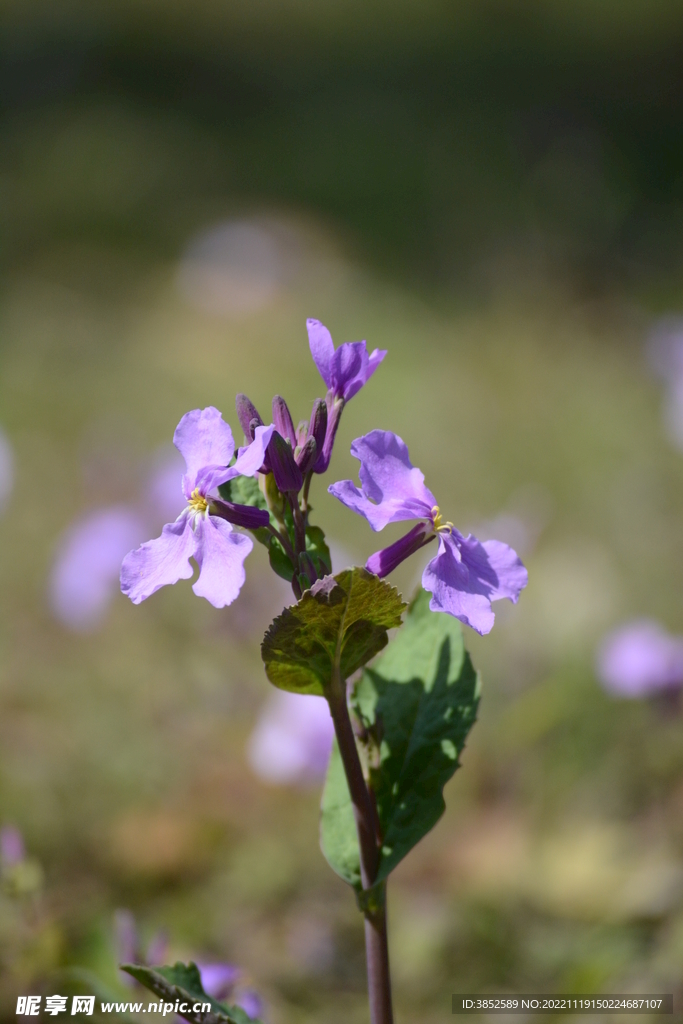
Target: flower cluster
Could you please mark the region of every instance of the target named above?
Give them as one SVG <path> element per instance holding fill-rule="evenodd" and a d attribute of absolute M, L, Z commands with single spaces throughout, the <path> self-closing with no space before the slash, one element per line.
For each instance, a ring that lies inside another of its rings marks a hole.
<path fill-rule="evenodd" d="M 314 475 L 327 472 L 343 408 L 369 380 L 387 353 L 379 349 L 368 353 L 365 341 L 346 343 L 335 349 L 330 333 L 319 320 L 307 320 L 310 351 L 328 391 L 324 399 L 316 398 L 310 416 L 296 427 L 285 399 L 278 395 L 272 401 L 272 422 L 267 425 L 248 396 L 239 393 L 235 405 L 246 442 L 236 456 L 232 432 L 215 407 L 186 413 L 176 429 L 174 440 L 188 467 L 181 484 L 186 505 L 176 522 L 165 525 L 160 536 L 126 555 L 121 572 L 121 590 L 137 604 L 163 586 L 192 576 L 191 556 L 201 570 L 192 590 L 219 608 L 232 603 L 244 582 L 244 561 L 254 545 L 250 537 L 232 527 L 245 529 L 268 548 L 272 568 L 291 583 L 296 598 L 332 569 L 322 530 L 309 523 L 309 491 Z M 417 520 L 417 524 L 399 541 L 371 556 L 365 569 L 383 578 L 409 556 L 435 539 L 439 549 L 423 572 L 423 587 L 432 594 L 430 609 L 449 613 L 481 633 L 487 633 L 495 622 L 490 602 L 503 598 L 516 602 L 527 581 L 527 572 L 514 550 L 502 542 L 463 535 L 443 517 L 433 493 L 425 486 L 423 473 L 411 464 L 405 443 L 394 433 L 376 429 L 353 442 L 351 452 L 360 462 L 360 489 L 350 479 L 333 484 L 327 489 L 347 507 L 365 517 L 374 531 L 396 521 Z"/>

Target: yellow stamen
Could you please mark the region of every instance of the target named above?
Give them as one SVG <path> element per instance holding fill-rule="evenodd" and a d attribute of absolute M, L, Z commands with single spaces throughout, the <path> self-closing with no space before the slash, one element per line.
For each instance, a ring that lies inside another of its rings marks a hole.
<path fill-rule="evenodd" d="M 449 521 L 443 522 L 443 518 L 438 505 L 435 505 L 431 511 L 433 526 L 436 533 L 445 532 L 451 534 L 454 527 L 453 523 Z"/>
<path fill-rule="evenodd" d="M 194 513 L 204 513 L 207 511 L 209 502 L 204 496 L 199 493 L 199 488 L 195 488 L 187 502 Z"/>

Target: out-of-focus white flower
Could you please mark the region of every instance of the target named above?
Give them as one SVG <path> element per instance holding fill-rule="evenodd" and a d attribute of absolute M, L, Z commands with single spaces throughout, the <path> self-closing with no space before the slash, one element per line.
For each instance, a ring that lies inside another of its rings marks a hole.
<path fill-rule="evenodd" d="M 248 746 L 248 760 L 256 775 L 268 783 L 287 785 L 310 785 L 318 783 L 324 778 L 333 741 L 334 729 L 327 702 L 323 697 L 298 694 L 277 690 L 268 698 L 250 738 Z"/>
<path fill-rule="evenodd" d="M 683 450 L 683 318 L 672 316 L 661 319 L 651 331 L 647 344 L 647 355 L 649 364 L 653 372 L 662 379 L 665 385 L 665 396 L 663 408 L 663 419 L 666 435 L 674 446 Z"/>
<path fill-rule="evenodd" d="M 196 236 L 189 244 L 182 258 L 178 272 L 178 285 L 182 294 L 193 305 L 202 311 L 217 315 L 238 318 L 258 311 L 266 307 L 274 300 L 282 286 L 287 272 L 287 263 L 291 255 L 283 251 L 282 243 L 275 234 L 259 224 L 248 220 L 230 220 L 207 229 Z"/>

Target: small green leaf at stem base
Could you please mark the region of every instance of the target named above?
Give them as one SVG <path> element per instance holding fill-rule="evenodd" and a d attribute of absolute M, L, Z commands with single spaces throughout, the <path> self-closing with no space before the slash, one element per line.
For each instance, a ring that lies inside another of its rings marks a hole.
<path fill-rule="evenodd" d="M 166 1002 L 186 1004 L 206 1003 L 210 1004 L 211 1010 L 205 1013 L 183 1012 L 180 1015 L 193 1024 L 262 1024 L 249 1016 L 241 1007 L 226 1005 L 217 1001 L 204 991 L 199 970 L 195 964 L 191 962 L 187 965 L 179 962 L 174 965 L 150 968 L 139 965 L 129 964 L 120 965 L 121 969 Z"/>
<path fill-rule="evenodd" d="M 323 695 L 333 676 L 334 668 L 338 662 L 340 679 L 344 680 L 386 646 L 388 629 L 399 625 L 405 605 L 397 591 L 389 584 L 363 569 L 355 567 L 332 576 L 326 576 L 305 593 L 297 604 L 285 610 L 270 626 L 263 640 L 261 652 L 269 680 L 277 687 L 295 692 Z"/>
<path fill-rule="evenodd" d="M 363 759 L 368 766 L 369 782 L 376 803 L 383 840 L 374 888 L 386 878 L 404 856 L 433 828 L 445 809 L 443 787 L 456 771 L 468 732 L 476 720 L 480 682 L 466 651 L 459 622 L 447 614 L 429 611 L 429 595 L 421 590 L 408 612 L 403 627 L 375 663 L 364 671 L 354 690 L 351 704 L 363 728 L 365 752 Z M 321 845 L 330 866 L 358 891 L 360 875 L 359 851 L 351 802 L 340 757 L 333 750 L 322 800 Z"/>

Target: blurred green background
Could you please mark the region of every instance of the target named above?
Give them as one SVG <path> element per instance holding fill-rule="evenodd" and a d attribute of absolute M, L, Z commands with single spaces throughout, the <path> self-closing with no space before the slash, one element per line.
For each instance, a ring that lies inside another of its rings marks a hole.
<path fill-rule="evenodd" d="M 325 321 L 337 342 L 362 338 L 390 353 L 374 378 L 344 412 L 330 478 L 356 476 L 349 441 L 377 425 L 403 435 L 447 517 L 463 529 L 513 514 L 527 526 L 530 585 L 515 608 L 500 605 L 493 634 L 465 637 L 485 681 L 479 719 L 447 797 L 446 818 L 399 869 L 391 888 L 390 927 L 398 1022 L 447 1020 L 451 993 L 481 991 L 673 991 L 683 996 L 683 736 L 674 710 L 607 698 L 593 676 L 594 649 L 604 631 L 628 616 L 650 615 L 683 632 L 683 456 L 666 442 L 661 422 L 661 385 L 648 374 L 642 345 L 653 320 L 683 306 L 683 8 L 663 0 L 396 1 L 182 0 L 4 0 L 0 6 L 0 421 L 15 449 L 17 477 L 0 545 L 0 819 L 18 826 L 45 879 L 37 891 L 0 896 L 0 1001 L 10 1020 L 18 993 L 64 990 L 63 968 L 85 967 L 117 989 L 112 914 L 117 907 L 133 909 L 144 937 L 166 928 L 173 956 L 237 962 L 265 999 L 268 1024 L 352 1024 L 366 1020 L 362 927 L 351 895 L 325 864 L 317 844 L 318 792 L 267 787 L 248 768 L 244 747 L 268 692 L 257 646 L 283 599 L 261 550 L 253 551 L 240 601 L 220 612 L 193 596 L 188 583 L 165 589 L 137 609 L 118 595 L 102 625 L 89 634 L 71 634 L 51 616 L 45 589 L 61 533 L 79 514 L 139 495 L 141 462 L 166 442 L 185 410 L 214 403 L 239 434 L 233 394 L 244 390 L 264 413 L 274 392 L 286 395 L 297 421 L 324 388 L 308 355 L 305 317 Z M 266 246 L 273 266 L 231 264 L 205 298 L 177 269 L 197 233 L 229 220 L 248 227 Z M 313 494 L 317 522 L 358 561 L 377 547 L 368 527 L 328 497 L 320 480 Z M 406 595 L 416 585 L 419 565 L 408 564 L 395 577 Z"/>

